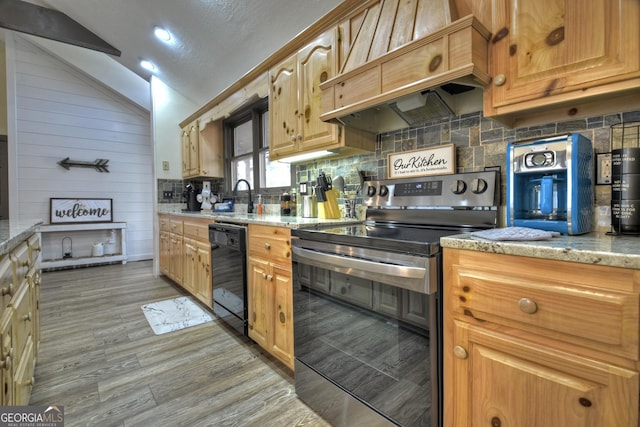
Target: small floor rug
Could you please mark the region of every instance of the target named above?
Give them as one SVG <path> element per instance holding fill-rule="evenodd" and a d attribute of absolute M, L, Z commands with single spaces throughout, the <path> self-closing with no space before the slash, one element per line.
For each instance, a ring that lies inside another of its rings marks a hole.
<path fill-rule="evenodd" d="M 141 308 L 149 324 L 156 335 L 162 334 L 183 329 L 212 321 L 213 316 L 205 311 L 188 297 L 180 297 L 172 299 L 142 305 Z"/>

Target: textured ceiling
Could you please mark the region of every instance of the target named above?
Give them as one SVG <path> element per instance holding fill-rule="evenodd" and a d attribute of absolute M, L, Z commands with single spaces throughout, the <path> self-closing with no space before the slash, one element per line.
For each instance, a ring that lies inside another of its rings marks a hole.
<path fill-rule="evenodd" d="M 166 84 L 181 93 L 199 106 L 204 105 L 216 95 L 229 86 L 322 16 L 339 4 L 340 0 L 61 0 L 32 0 L 31 2 L 61 11 L 80 23 L 122 52 L 121 57 L 112 57 L 137 74 L 148 80 L 151 74 L 139 66 L 140 58 L 149 59 L 157 65 L 156 75 Z M 152 32 L 154 25 L 164 26 L 174 34 L 175 44 L 168 46 L 156 39 Z"/>

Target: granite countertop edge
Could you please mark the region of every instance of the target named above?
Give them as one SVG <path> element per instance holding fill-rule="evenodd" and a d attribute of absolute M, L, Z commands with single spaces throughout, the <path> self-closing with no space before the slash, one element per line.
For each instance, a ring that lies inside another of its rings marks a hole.
<path fill-rule="evenodd" d="M 361 220 L 348 218 L 327 219 L 315 218 L 307 218 L 295 216 L 282 216 L 274 214 L 265 214 L 261 215 L 243 212 L 185 212 L 178 210 L 164 209 L 166 210 L 158 210 L 158 214 L 167 214 L 189 218 L 206 218 L 219 223 L 246 224 L 255 224 L 282 227 L 293 229 L 341 225 L 357 224 L 362 222 Z"/>
<path fill-rule="evenodd" d="M 572 236 L 561 235 L 550 240 L 530 241 L 496 241 L 474 238 L 469 233 L 443 237 L 440 242 L 442 247 L 477 251 L 491 253 L 513 255 L 580 263 L 636 269 L 640 269 L 640 236 L 611 236 L 603 232 L 593 232 L 582 235 Z"/>
<path fill-rule="evenodd" d="M 44 222 L 39 219 L 24 219 L 22 220 L 0 220 L 0 254 L 5 254 L 11 251 L 38 230 L 36 228 Z"/>

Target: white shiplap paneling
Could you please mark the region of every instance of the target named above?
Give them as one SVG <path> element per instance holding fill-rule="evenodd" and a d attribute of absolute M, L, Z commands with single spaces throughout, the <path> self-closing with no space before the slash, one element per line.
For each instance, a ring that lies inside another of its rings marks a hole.
<path fill-rule="evenodd" d="M 151 135 L 151 119 L 149 113 L 21 37 L 16 36 L 14 45 L 16 94 L 15 100 L 17 131 L 15 138 L 17 154 L 18 195 L 19 215 L 30 218 L 39 217 L 49 222 L 49 199 L 53 197 L 74 198 L 113 198 L 113 221 L 127 222 L 127 247 L 130 260 L 151 259 L 153 255 L 153 159 Z M 66 157 L 81 161 L 93 161 L 99 158 L 109 159 L 109 173 L 100 173 L 90 168 L 73 168 L 66 170 L 56 163 Z M 96 240 L 102 240 L 104 233 L 97 233 Z"/>

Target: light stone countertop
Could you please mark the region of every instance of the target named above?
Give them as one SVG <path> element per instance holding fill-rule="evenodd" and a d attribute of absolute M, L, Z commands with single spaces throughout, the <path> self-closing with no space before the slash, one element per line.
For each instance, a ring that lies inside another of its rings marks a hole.
<path fill-rule="evenodd" d="M 38 226 L 44 222 L 39 219 L 20 219 L 18 220 L 0 220 L 0 254 L 5 254 L 11 251 L 20 243 L 32 235 L 37 229 Z"/>
<path fill-rule="evenodd" d="M 208 218 L 217 222 L 221 222 L 241 224 L 256 224 L 283 227 L 294 229 L 298 228 L 321 227 L 326 226 L 355 224 L 363 222 L 357 219 L 342 218 L 334 219 L 305 218 L 297 216 L 282 216 L 278 213 L 272 213 L 268 211 L 264 214 L 260 215 L 253 213 L 249 214 L 245 212 L 218 212 L 206 211 L 184 212 L 181 206 L 166 206 L 158 205 L 158 214 L 168 214 L 194 218 Z"/>
<path fill-rule="evenodd" d="M 640 269 L 640 236 L 627 235 L 611 236 L 603 232 L 594 232 L 586 234 L 573 236 L 561 235 L 550 240 L 530 241 L 494 241 L 472 237 L 470 234 L 460 234 L 441 238 L 441 246 L 445 248 L 451 248 L 471 250 L 492 253 L 514 255 L 590 264 L 595 264 L 635 269 Z"/>

